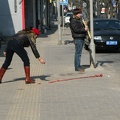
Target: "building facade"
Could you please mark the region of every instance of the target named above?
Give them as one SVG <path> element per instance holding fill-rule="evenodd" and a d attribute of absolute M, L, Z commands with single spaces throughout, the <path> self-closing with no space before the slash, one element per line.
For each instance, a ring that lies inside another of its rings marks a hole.
<path fill-rule="evenodd" d="M 50 1 L 46 0 L 0 0 L 0 33 L 2 33 L 4 35 L 12 35 L 16 33 L 18 31 L 27 27 L 35 27 L 39 29 L 42 29 L 44 25 L 44 28 L 48 28 L 50 25 L 50 15 L 51 5 Z"/>

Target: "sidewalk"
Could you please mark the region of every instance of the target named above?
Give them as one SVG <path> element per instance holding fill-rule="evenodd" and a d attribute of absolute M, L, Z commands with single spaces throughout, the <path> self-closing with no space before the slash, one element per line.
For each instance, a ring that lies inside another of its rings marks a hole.
<path fill-rule="evenodd" d="M 90 65 L 89 60 L 89 54 L 87 51 L 83 50 L 82 60 L 82 64 L 86 71 L 86 74 L 79 74 L 79 72 L 75 72 L 73 64 L 74 58 L 74 44 L 71 43 L 66 45 L 64 44 L 58 46 L 58 31 L 56 31 L 56 27 L 52 27 L 46 34 L 42 34 L 40 38 L 37 39 L 37 47 L 39 51 L 42 58 L 46 61 L 45 65 L 40 64 L 36 59 L 32 53 L 30 48 L 26 49 L 29 55 L 31 64 L 31 75 L 34 80 L 35 78 L 36 84 L 26 85 L 24 81 L 25 78 L 24 73 L 23 64 L 20 58 L 16 54 L 14 57 L 11 65 L 7 71 L 3 79 L 3 83 L 0 86 L 0 119 L 3 120 L 120 120 L 120 86 L 119 75 L 114 74 L 107 69 L 107 67 L 103 67 L 98 64 L 97 68 L 95 69 L 89 66 Z M 68 40 L 72 41 L 69 28 L 65 28 L 64 32 L 63 41 Z M 0 56 L 0 64 L 3 64 L 4 57 Z M 98 75 L 103 73 L 103 77 L 95 77 L 95 75 Z"/>

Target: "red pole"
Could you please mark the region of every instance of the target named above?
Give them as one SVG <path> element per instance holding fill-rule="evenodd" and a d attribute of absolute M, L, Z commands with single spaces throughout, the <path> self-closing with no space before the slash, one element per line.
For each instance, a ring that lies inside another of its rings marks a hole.
<path fill-rule="evenodd" d="M 22 29 L 26 28 L 25 27 L 25 4 L 24 0 L 22 0 Z"/>

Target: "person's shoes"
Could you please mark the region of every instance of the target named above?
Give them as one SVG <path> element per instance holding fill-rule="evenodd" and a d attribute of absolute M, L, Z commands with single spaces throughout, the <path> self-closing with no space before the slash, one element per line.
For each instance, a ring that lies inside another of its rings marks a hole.
<path fill-rule="evenodd" d="M 84 74 L 85 73 L 85 69 L 81 68 L 77 69 L 74 70 L 80 72 L 78 73 Z"/>
<path fill-rule="evenodd" d="M 35 83 L 35 81 L 31 79 L 26 79 L 25 82 L 26 84 L 30 84 Z"/>

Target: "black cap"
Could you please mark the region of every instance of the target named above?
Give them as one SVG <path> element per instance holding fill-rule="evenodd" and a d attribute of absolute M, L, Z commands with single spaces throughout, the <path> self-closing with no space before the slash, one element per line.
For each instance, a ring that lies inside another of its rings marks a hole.
<path fill-rule="evenodd" d="M 77 8 L 73 10 L 73 14 L 76 15 L 80 13 L 81 15 L 82 13 L 82 9 L 78 8 Z"/>

